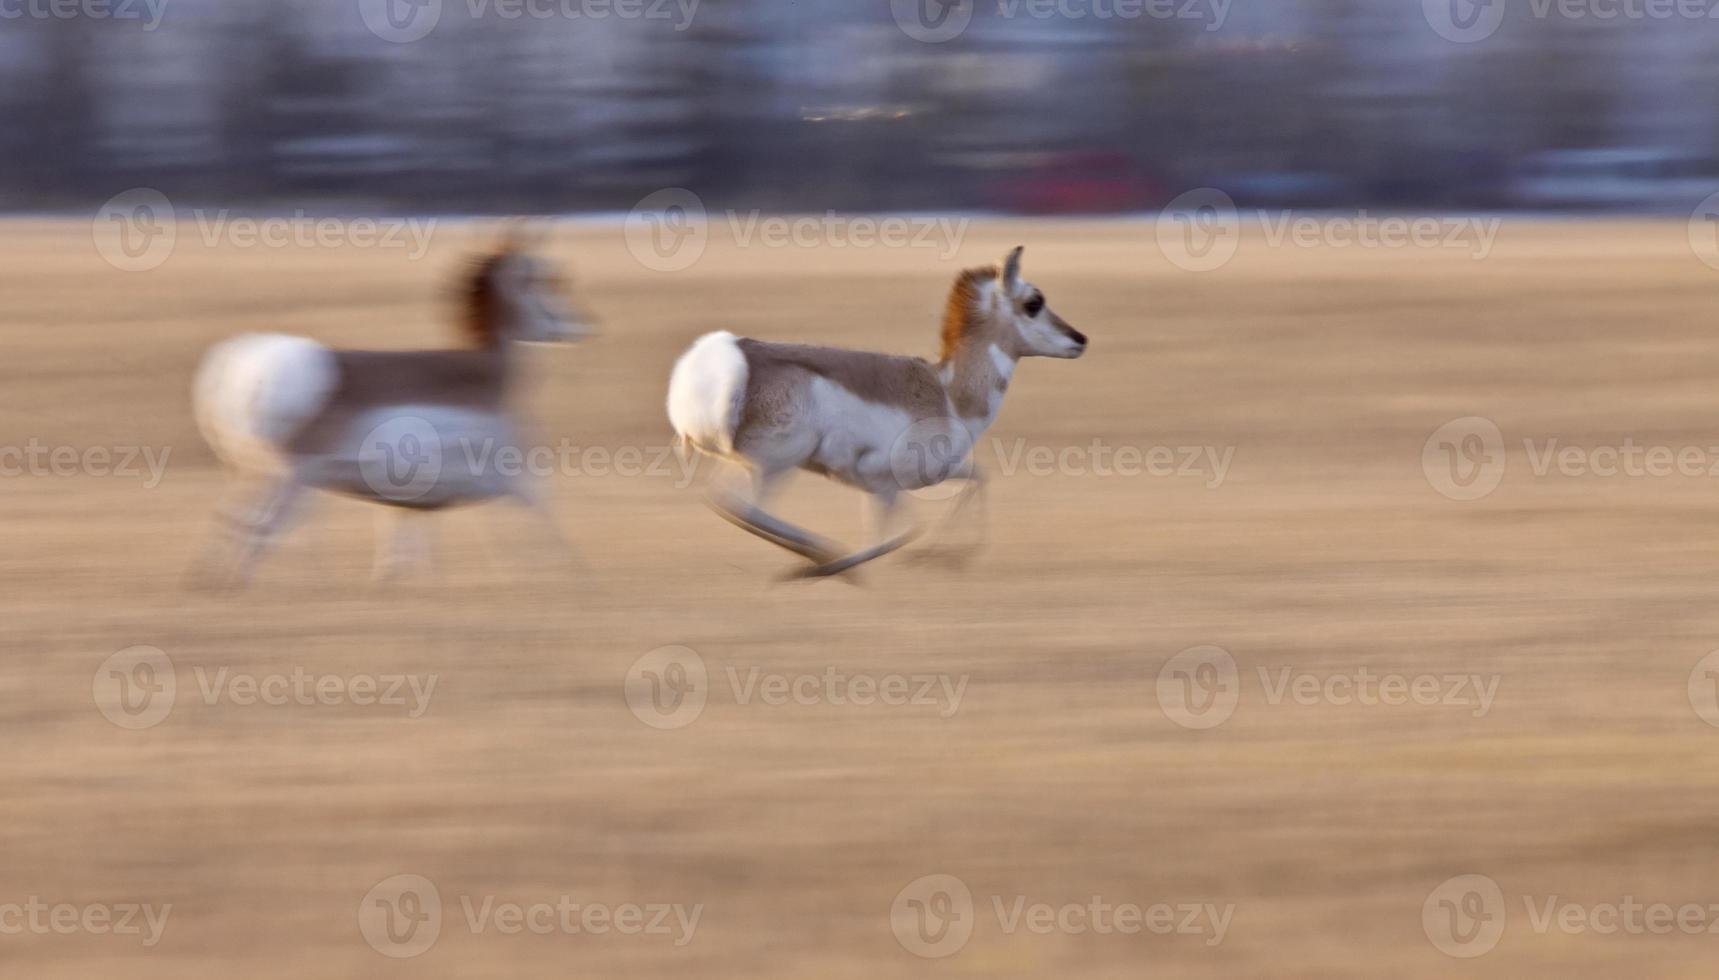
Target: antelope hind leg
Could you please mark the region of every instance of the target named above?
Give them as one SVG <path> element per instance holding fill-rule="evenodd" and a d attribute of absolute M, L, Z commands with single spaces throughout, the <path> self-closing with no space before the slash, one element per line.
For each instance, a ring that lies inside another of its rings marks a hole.
<path fill-rule="evenodd" d="M 251 504 L 243 514 L 233 512 L 238 508 L 224 506 L 217 508 L 217 518 L 224 527 L 224 542 L 205 548 L 205 558 L 194 565 L 189 577 L 192 586 L 212 588 L 217 591 L 237 591 L 247 585 L 254 569 L 277 538 L 289 528 L 299 515 L 309 489 L 291 477 L 282 477 L 269 483 L 265 490 L 251 498 Z"/>
<path fill-rule="evenodd" d="M 714 491 L 707 498 L 708 504 L 721 516 L 736 526 L 819 565 L 836 560 L 841 553 L 839 546 L 771 515 L 755 505 L 738 499 L 729 493 Z"/>

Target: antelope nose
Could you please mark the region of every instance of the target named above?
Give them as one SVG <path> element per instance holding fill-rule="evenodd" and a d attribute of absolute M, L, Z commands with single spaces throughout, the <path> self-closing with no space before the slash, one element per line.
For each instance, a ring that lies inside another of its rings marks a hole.
<path fill-rule="evenodd" d="M 1067 333 L 1071 340 L 1084 347 L 1088 344 L 1088 339 L 1086 335 L 1072 328 L 1068 328 Z"/>

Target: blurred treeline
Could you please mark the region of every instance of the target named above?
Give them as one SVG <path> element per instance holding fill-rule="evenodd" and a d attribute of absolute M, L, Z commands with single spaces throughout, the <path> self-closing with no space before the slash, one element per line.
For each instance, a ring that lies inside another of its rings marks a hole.
<path fill-rule="evenodd" d="M 1505 206 L 1540 203 L 1659 203 L 1645 188 L 1715 178 L 1719 21 L 1613 22 L 1529 17 L 1481 44 L 1452 44 L 1429 28 L 1420 0 L 1234 0 L 1216 30 L 1209 1 L 1188 17 L 1003 17 L 995 0 L 979 0 L 970 29 L 947 44 L 917 42 L 896 25 L 889 0 L 704 0 L 682 19 L 472 17 L 474 0 L 448 0 L 438 28 L 419 42 L 391 44 L 366 28 L 355 0 L 167 0 L 158 29 L 114 19 L 17 16 L 0 19 L 0 139 L 5 141 L 0 208 L 79 208 L 131 187 L 150 186 L 187 200 L 269 207 L 380 208 L 447 212 L 622 210 L 658 187 L 689 186 L 713 204 L 800 210 L 1001 208 L 1026 211 L 1119 211 L 1149 208 L 1188 188 L 1215 184 L 1245 201 L 1309 205 Z"/>

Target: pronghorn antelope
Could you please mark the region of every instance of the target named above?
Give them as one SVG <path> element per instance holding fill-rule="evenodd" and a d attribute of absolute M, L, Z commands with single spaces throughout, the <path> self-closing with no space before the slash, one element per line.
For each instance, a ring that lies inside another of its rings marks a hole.
<path fill-rule="evenodd" d="M 667 398 L 668 416 L 684 446 L 740 465 L 751 477 L 750 499 L 719 487 L 708 498 L 717 512 L 735 524 L 812 562 L 801 577 L 832 576 L 894 551 L 917 535 L 913 530 L 892 536 L 900 495 L 961 477 L 969 481 L 957 506 L 984 487 L 970 449 L 996 418 L 1019 358 L 1033 356 L 1077 358 L 1085 351 L 1088 339 L 1050 310 L 1041 291 L 1020 277 L 1022 248 L 1015 248 L 999 266 L 967 270 L 958 277 L 949 296 L 942 328 L 942 354 L 935 364 L 919 358 L 810 346 L 769 343 L 718 332 L 700 337 L 674 366 Z M 780 479 L 797 468 L 819 473 L 869 493 L 877 508 L 878 542 L 847 555 L 830 543 L 767 513 L 763 508 Z"/>
<path fill-rule="evenodd" d="M 224 514 L 238 533 L 225 554 L 225 585 L 243 584 L 272 541 L 289 526 L 310 490 L 325 490 L 387 505 L 379 511 L 376 573 L 383 576 L 426 551 L 420 514 L 454 505 L 507 497 L 526 505 L 553 527 L 534 487 L 517 473 L 500 473 L 493 464 L 495 448 L 515 445 L 515 424 L 507 399 L 519 375 L 519 343 L 575 340 L 590 332 L 562 298 L 552 267 L 531 252 L 517 228 L 499 249 L 477 261 L 466 284 L 462 348 L 418 351 L 332 350 L 306 338 L 274 334 L 242 335 L 210 349 L 196 376 L 193 393 L 198 427 L 218 456 L 241 481 L 260 485 L 247 512 Z"/>

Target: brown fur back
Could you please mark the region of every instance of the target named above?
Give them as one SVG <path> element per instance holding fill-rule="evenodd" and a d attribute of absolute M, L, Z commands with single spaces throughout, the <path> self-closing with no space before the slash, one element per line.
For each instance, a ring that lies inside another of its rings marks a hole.
<path fill-rule="evenodd" d="M 350 419 L 377 408 L 418 404 L 444 406 L 497 414 L 506 410 L 507 355 L 499 350 L 373 351 L 332 351 L 340 377 L 322 412 L 297 433 L 289 444 L 294 451 L 308 453 L 332 451 L 349 437 Z"/>
<path fill-rule="evenodd" d="M 750 432 L 785 424 L 801 406 L 808 377 L 823 377 L 867 401 L 901 408 L 915 418 L 943 417 L 948 411 L 946 397 L 932 365 L 919 358 L 816 346 L 773 343 L 741 338 L 737 343 L 748 363 L 748 385 L 736 442 Z"/>

